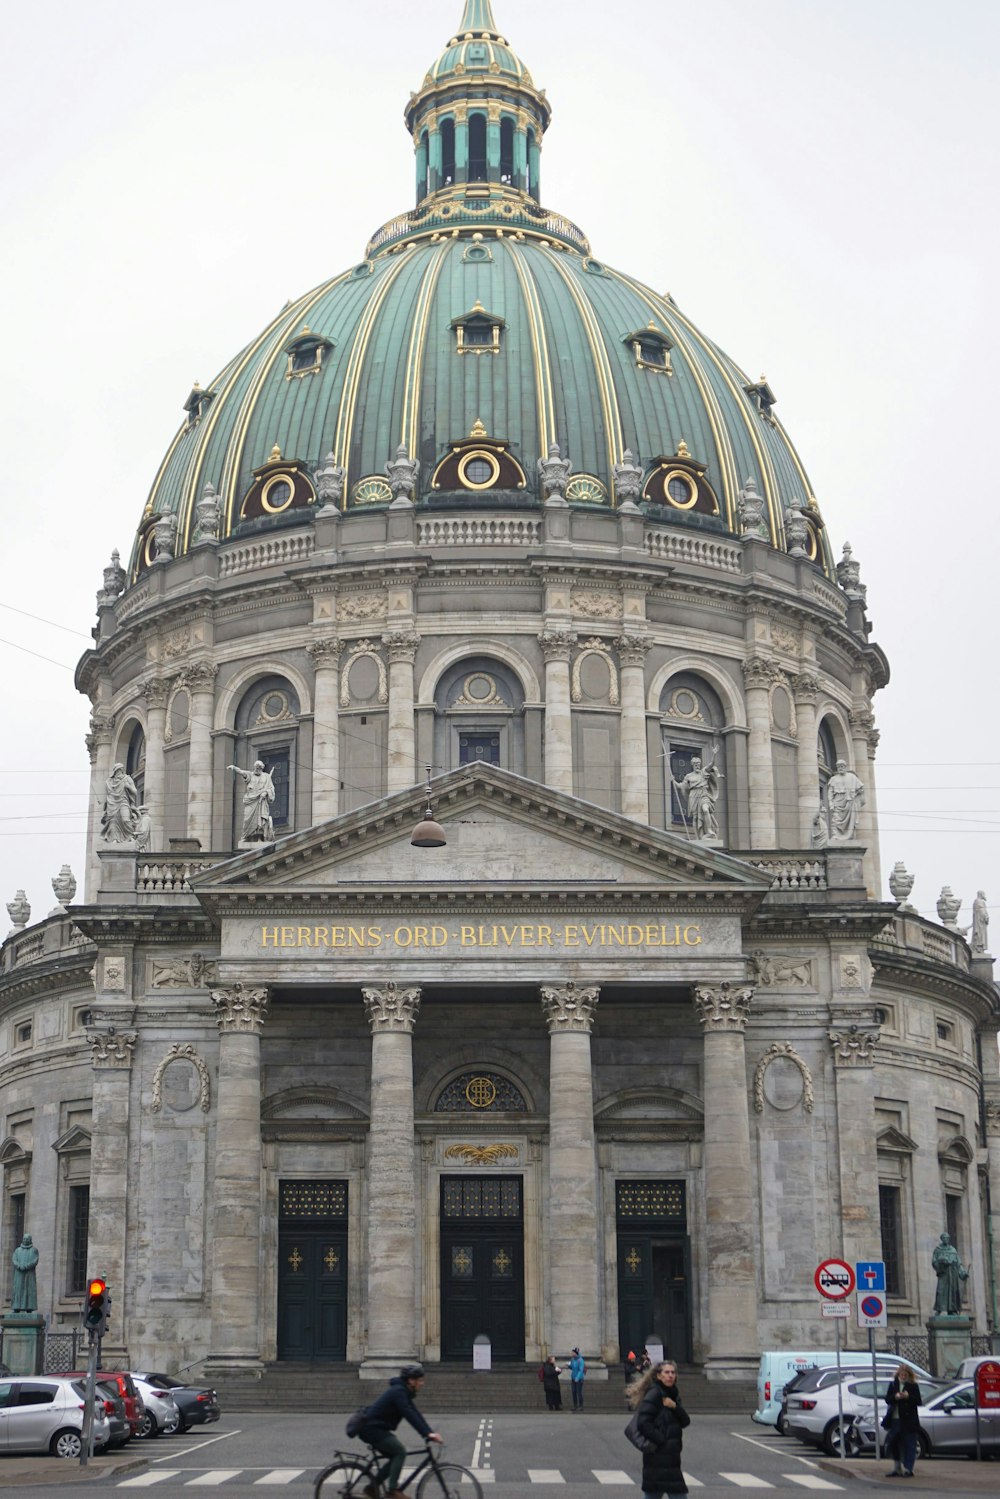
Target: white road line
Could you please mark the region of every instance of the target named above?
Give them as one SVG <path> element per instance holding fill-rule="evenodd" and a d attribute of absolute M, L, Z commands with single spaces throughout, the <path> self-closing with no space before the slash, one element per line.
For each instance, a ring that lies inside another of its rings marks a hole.
<path fill-rule="evenodd" d="M 192 1446 L 185 1446 L 183 1450 L 185 1456 L 204 1447 L 240 1434 L 242 1429 L 235 1429 L 207 1439 Z M 153 1463 L 167 1462 L 171 1460 L 177 1462 L 177 1457 L 174 1453 L 172 1460 L 170 1455 L 159 1459 L 151 1459 Z"/>
<path fill-rule="evenodd" d="M 685 1472 L 684 1477 L 685 1481 L 689 1488 L 696 1488 L 705 1487 L 705 1483 Z"/>
<path fill-rule="evenodd" d="M 840 1490 L 844 1487 L 815 1475 L 805 1475 L 787 1474 L 782 1476 L 790 1482 L 812 1490 Z"/>
<path fill-rule="evenodd" d="M 730 1432 L 731 1435 L 771 1453 L 776 1449 L 771 1445 L 737 1432 Z M 808 1459 L 796 1456 L 793 1452 L 787 1452 L 786 1460 L 797 1461 L 808 1467 L 813 1469 L 817 1468 L 817 1463 Z"/>
<path fill-rule="evenodd" d="M 594 1476 L 600 1484 L 634 1485 L 634 1480 L 624 1470 L 592 1470 Z"/>
<path fill-rule="evenodd" d="M 754 1474 L 738 1472 L 720 1472 L 719 1476 L 741 1488 L 749 1488 L 770 1489 L 776 1486 Z"/>
<path fill-rule="evenodd" d="M 496 1482 L 496 1474 L 494 1470 L 487 1468 L 469 1469 L 482 1484 L 489 1484 Z M 471 1481 L 468 1476 L 464 1476 L 462 1482 L 467 1484 Z"/>
<path fill-rule="evenodd" d="M 208 1471 L 188 1481 L 184 1486 L 218 1486 L 232 1478 L 239 1476 L 243 1469 L 228 1470 L 223 1469 Z"/>
<path fill-rule="evenodd" d="M 276 1469 L 255 1480 L 255 1485 L 284 1485 L 290 1483 L 300 1476 L 306 1470 L 300 1469 Z"/>
<path fill-rule="evenodd" d="M 155 1484 L 182 1476 L 182 1470 L 162 1470 L 155 1473 L 148 1472 L 120 1482 L 116 1487 L 147 1487 Z"/>
<path fill-rule="evenodd" d="M 541 1484 L 564 1484 L 565 1480 L 559 1470 L 550 1470 L 528 1469 L 528 1478 L 530 1482 Z"/>

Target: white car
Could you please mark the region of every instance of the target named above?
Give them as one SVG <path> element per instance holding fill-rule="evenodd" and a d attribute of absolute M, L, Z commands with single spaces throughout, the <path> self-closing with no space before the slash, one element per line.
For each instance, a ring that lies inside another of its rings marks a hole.
<path fill-rule="evenodd" d="M 0 1455 L 16 1452 L 48 1453 L 63 1458 L 77 1459 L 81 1456 L 85 1387 L 84 1380 L 41 1376 L 37 1377 L 15 1376 L 0 1380 Z M 112 1430 L 104 1410 L 104 1402 L 99 1393 L 95 1403 L 94 1446 L 96 1451 L 106 1446 Z"/>
<path fill-rule="evenodd" d="M 811 1444 L 820 1446 L 832 1457 L 840 1454 L 838 1389 L 841 1396 L 844 1419 L 855 1415 L 868 1425 L 882 1417 L 887 1392 L 892 1376 L 888 1374 L 874 1382 L 872 1378 L 846 1377 L 839 1386 L 835 1383 L 801 1393 L 793 1392 L 789 1395 L 786 1422 L 789 1435 Z M 938 1383 L 920 1378 L 917 1382 L 924 1403 L 942 1388 Z"/>
<path fill-rule="evenodd" d="M 168 1391 L 160 1389 L 137 1376 L 132 1376 L 144 1404 L 145 1410 L 140 1422 L 136 1435 L 141 1438 L 153 1437 L 161 1434 L 170 1435 L 178 1431 L 180 1424 L 180 1415 L 173 1395 Z"/>

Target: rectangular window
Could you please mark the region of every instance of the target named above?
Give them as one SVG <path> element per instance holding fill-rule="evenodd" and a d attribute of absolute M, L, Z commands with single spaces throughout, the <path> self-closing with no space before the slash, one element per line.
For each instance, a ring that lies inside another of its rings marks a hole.
<path fill-rule="evenodd" d="M 86 1289 L 89 1222 L 89 1184 L 70 1187 L 67 1277 L 67 1296 L 82 1295 Z"/>
<path fill-rule="evenodd" d="M 26 1212 L 26 1196 L 23 1192 L 8 1196 L 6 1207 L 6 1251 L 3 1257 L 3 1269 L 2 1276 L 4 1300 L 9 1301 L 11 1296 L 13 1271 L 11 1261 L 14 1249 L 18 1246 L 23 1238 Z"/>
<path fill-rule="evenodd" d="M 952 1243 L 956 1248 L 960 1248 L 961 1199 L 954 1195 L 946 1194 L 945 1199 L 946 1218 L 947 1228 Z"/>
<path fill-rule="evenodd" d="M 670 821 L 672 825 L 687 829 L 686 798 L 678 789 L 686 776 L 691 772 L 693 759 L 702 757 L 701 747 L 671 743 L 665 743 L 664 748 L 667 752 L 664 757 L 669 789 Z"/>
<path fill-rule="evenodd" d="M 903 1272 L 901 1194 L 899 1187 L 888 1185 L 879 1185 L 879 1197 L 882 1255 L 886 1269 L 886 1293 L 891 1296 L 903 1296 L 906 1292 Z"/>
<path fill-rule="evenodd" d="M 289 777 L 290 755 L 288 746 L 264 751 L 264 759 L 272 778 L 275 790 L 275 797 L 271 809 L 272 821 L 275 829 L 289 827 Z"/>
<path fill-rule="evenodd" d="M 459 764 L 463 765 L 476 762 L 500 766 L 500 735 L 498 731 L 493 733 L 459 733 Z"/>

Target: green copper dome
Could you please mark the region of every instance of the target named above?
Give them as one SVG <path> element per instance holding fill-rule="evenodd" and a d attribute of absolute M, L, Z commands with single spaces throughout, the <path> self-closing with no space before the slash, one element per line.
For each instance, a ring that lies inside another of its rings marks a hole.
<path fill-rule="evenodd" d="M 548 114 L 513 54 L 500 45 L 489 0 L 466 0 L 462 29 L 407 110 L 418 166 L 417 205 L 374 234 L 364 260 L 289 305 L 203 389 L 195 387 L 185 403 L 186 416 L 155 478 L 133 555 L 133 575 L 149 560 L 152 529 L 164 514 L 176 516 L 175 554 L 193 544 L 198 502 L 215 491 L 221 499 L 220 540 L 305 520 L 295 512 L 318 502 L 319 470 L 338 473 L 335 494 L 346 515 L 390 500 L 384 468 L 401 446 L 420 463 L 415 499 L 419 506 L 523 507 L 542 504 L 536 464 L 555 442 L 571 466 L 570 503 L 615 507 L 624 478 L 641 469 L 641 501 L 662 519 L 705 531 L 740 534 L 738 497 L 749 479 L 764 502 L 765 524 L 774 545 L 785 546 L 784 511 L 803 502 L 810 527 L 810 556 L 831 573 L 831 558 L 806 473 L 773 411 L 774 396 L 763 377 L 754 380 L 696 327 L 672 300 L 594 259 L 582 230 L 537 201 L 537 155 Z M 484 73 L 457 72 L 467 33 L 497 54 Z M 504 459 L 498 470 L 488 455 L 479 468 L 459 462 L 474 440 Z M 427 143 L 444 129 L 445 152 Z"/>

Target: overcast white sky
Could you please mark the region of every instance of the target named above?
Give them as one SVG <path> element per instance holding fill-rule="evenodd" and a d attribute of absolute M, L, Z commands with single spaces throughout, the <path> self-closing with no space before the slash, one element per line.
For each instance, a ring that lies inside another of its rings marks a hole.
<path fill-rule="evenodd" d="M 980 886 L 999 909 L 1000 752 L 995 681 L 996 511 L 997 186 L 1000 6 L 992 0 L 615 0 L 493 0 L 497 21 L 555 105 L 542 163 L 543 200 L 583 226 L 598 256 L 661 289 L 753 375 L 766 371 L 839 553 L 846 538 L 861 561 L 876 638 L 889 654 L 894 678 L 875 703 L 882 733 L 878 762 L 884 872 L 900 857 L 918 877 L 912 901 L 929 915 L 944 882 L 964 898 L 963 921 Z M 7 10 L 0 133 L 5 145 L 0 215 L 5 486 L 0 612 L 4 731 L 0 737 L 0 899 L 26 888 L 36 920 L 54 905 L 49 879 L 65 861 L 82 876 L 88 781 L 84 743 L 89 705 L 74 693 L 71 671 L 95 618 L 94 595 L 112 546 L 127 554 L 153 476 L 194 379 L 207 383 L 287 300 L 359 260 L 371 230 L 412 202 L 412 150 L 400 118 L 405 101 L 460 20 L 462 0 L 174 0 L 168 7 L 113 0 L 37 0 Z"/>

